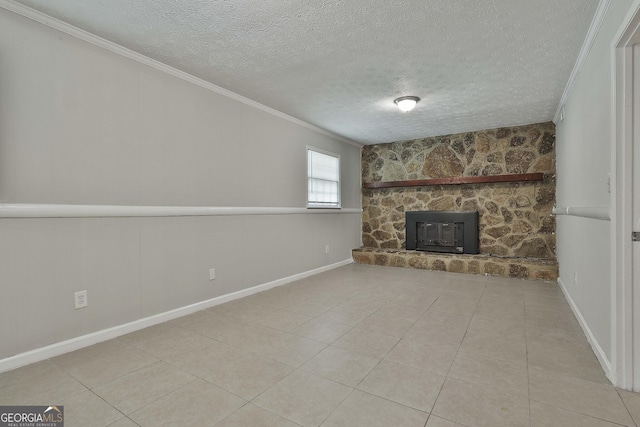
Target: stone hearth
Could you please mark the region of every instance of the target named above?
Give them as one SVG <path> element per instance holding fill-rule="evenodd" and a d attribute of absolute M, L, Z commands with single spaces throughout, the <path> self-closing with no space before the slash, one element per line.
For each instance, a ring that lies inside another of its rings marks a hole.
<path fill-rule="evenodd" d="M 454 272 L 459 273 L 491 275 L 527 279 L 538 279 L 548 281 L 555 281 L 558 277 L 558 263 L 554 260 L 548 260 L 528 258 L 506 258 L 482 255 L 448 254 L 415 251 L 368 248 L 362 248 L 352 250 L 352 255 L 355 262 L 362 264 L 389 266 Z"/>

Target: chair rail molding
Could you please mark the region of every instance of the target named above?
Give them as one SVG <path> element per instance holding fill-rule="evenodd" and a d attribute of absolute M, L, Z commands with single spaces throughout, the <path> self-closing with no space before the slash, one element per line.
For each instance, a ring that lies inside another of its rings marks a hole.
<path fill-rule="evenodd" d="M 186 206 L 135 206 L 113 205 L 82 205 L 60 204 L 0 204 L 0 218 L 80 218 L 103 217 L 165 217 L 188 216 L 226 216 L 249 215 L 289 215 L 312 214 L 361 214 L 363 209 L 357 208 L 323 209 L 311 209 L 304 207 L 228 207 Z"/>
<path fill-rule="evenodd" d="M 580 217 L 600 220 L 611 221 L 611 211 L 610 207 L 581 207 L 571 206 L 569 207 L 554 207 L 552 213 L 556 215 L 562 215 Z"/>

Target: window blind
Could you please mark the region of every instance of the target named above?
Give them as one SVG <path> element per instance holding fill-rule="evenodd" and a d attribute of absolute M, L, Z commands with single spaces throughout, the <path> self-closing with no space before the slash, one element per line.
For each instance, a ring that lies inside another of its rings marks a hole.
<path fill-rule="evenodd" d="M 338 156 L 331 155 L 308 149 L 308 206 L 313 207 L 340 207 L 340 168 L 340 160 Z"/>

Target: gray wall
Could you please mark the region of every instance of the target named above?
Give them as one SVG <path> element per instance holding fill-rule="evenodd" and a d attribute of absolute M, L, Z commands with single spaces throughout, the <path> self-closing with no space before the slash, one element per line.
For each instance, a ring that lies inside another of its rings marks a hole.
<path fill-rule="evenodd" d="M 360 208 L 360 149 L 330 136 L 227 97 L 4 10 L 0 8 L 0 203 L 266 207 L 305 207 L 306 197 L 306 145 L 312 145 L 342 155 L 342 205 L 346 208 Z M 360 245 L 361 214 L 336 212 L 331 214 L 247 215 L 201 217 L 122 218 L 0 219 L 0 359 L 19 353 L 349 259 L 351 249 Z M 73 291 L 88 289 L 89 307 L 74 311 Z M 216 268 L 217 280 L 208 281 L 208 268 Z"/>
<path fill-rule="evenodd" d="M 612 52 L 611 45 L 624 17 L 631 6 L 632 0 L 616 0 L 611 2 L 594 44 L 565 104 L 566 119 L 557 123 L 557 207 L 610 207 L 611 203 L 608 182 L 611 166 L 612 140 L 614 125 L 612 121 L 613 96 L 612 77 Z M 610 240 L 612 228 L 609 221 L 569 216 L 557 216 L 557 251 L 560 268 L 560 280 L 576 306 L 595 342 L 596 351 L 609 362 L 611 361 L 611 282 L 610 275 L 612 266 Z"/>

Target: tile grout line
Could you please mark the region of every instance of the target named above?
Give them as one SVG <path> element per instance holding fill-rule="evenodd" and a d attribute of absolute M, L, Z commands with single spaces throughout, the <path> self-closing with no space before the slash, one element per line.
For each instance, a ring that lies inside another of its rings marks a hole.
<path fill-rule="evenodd" d="M 527 391 L 529 426 L 531 426 L 532 419 L 531 406 L 531 374 L 529 362 L 529 339 L 526 332 L 527 330 L 527 322 L 526 307 L 525 296 L 523 296 L 523 305 L 524 325 L 525 347 L 525 351 L 527 371 Z"/>
<path fill-rule="evenodd" d="M 377 308 L 366 317 L 354 325 L 346 325 L 350 328 L 330 343 L 320 341 L 290 332 L 268 326 L 262 325 L 253 320 L 245 323 L 252 325 L 257 325 L 265 328 L 272 329 L 281 333 L 316 342 L 322 345 L 322 349 L 312 355 L 304 362 L 298 366 L 291 366 L 292 371 L 287 374 L 275 383 L 271 385 L 257 395 L 250 399 L 246 399 L 230 391 L 225 388 L 197 375 L 191 374 L 190 372 L 170 363 L 166 360 L 168 356 L 156 356 L 153 347 L 149 348 L 140 347 L 130 343 L 131 342 L 142 344 L 146 338 L 141 337 L 139 341 L 124 341 L 118 338 L 115 340 L 123 346 L 121 347 L 116 346 L 116 350 L 118 354 L 127 354 L 128 349 L 139 351 L 155 359 L 144 366 L 139 367 L 130 372 L 115 377 L 111 377 L 105 382 L 90 388 L 74 376 L 51 359 L 48 360 L 57 369 L 66 376 L 83 387 L 83 390 L 64 398 L 65 400 L 72 396 L 82 393 L 87 390 L 104 402 L 110 407 L 128 419 L 135 423 L 130 417 L 112 405 L 94 391 L 96 388 L 144 369 L 157 363 L 162 363 L 181 372 L 184 372 L 195 378 L 199 379 L 244 401 L 242 405 L 224 418 L 217 422 L 220 423 L 243 408 L 249 403 L 255 404 L 254 401 L 281 381 L 289 377 L 294 373 L 298 371 L 310 373 L 324 379 L 345 386 L 341 383 L 311 372 L 302 371 L 302 366 L 309 361 L 328 348 L 333 346 L 335 342 L 345 335 L 357 328 L 362 327 L 364 322 L 379 312 L 386 306 L 391 303 L 399 296 L 411 289 L 414 285 L 410 285 L 399 292 L 395 292 L 395 296 Z M 371 376 L 374 370 L 378 368 L 385 359 L 405 338 L 406 333 L 413 328 L 428 311 L 440 298 L 443 289 L 439 289 L 439 294 L 418 317 L 415 321 L 411 320 L 412 324 L 410 328 L 403 332 L 402 334 L 393 345 L 376 363 L 368 372 L 354 387 L 346 386 L 352 389 L 349 392 L 322 422 L 323 423 L 335 413 L 353 393 L 356 390 L 401 406 L 423 412 L 428 414 L 426 423 L 428 423 L 436 404 L 441 397 L 445 382 L 451 378 L 450 373 L 457 357 L 461 355 L 460 350 L 465 338 L 469 336 L 468 331 L 480 308 L 480 304 L 485 296 L 489 299 L 493 294 L 487 294 L 488 285 L 484 283 L 484 287 L 476 304 L 472 315 L 457 346 L 453 359 L 446 372 L 443 376 L 444 380 L 438 392 L 430 411 L 424 411 L 366 391 L 358 389 L 365 380 Z M 531 399 L 531 375 L 535 373 L 530 365 L 530 352 L 534 343 L 534 336 L 531 337 L 527 335 L 527 326 L 530 322 L 527 322 L 527 316 L 526 303 L 523 298 L 524 312 L 525 356 L 527 372 L 527 391 L 529 426 L 533 422 L 532 417 L 532 411 L 531 402 L 538 402 Z M 209 337 L 198 332 L 193 331 L 182 325 L 177 325 L 169 321 L 164 323 L 166 323 L 173 327 L 192 333 L 200 339 L 221 343 L 239 350 L 244 353 L 253 354 L 264 359 L 275 361 L 281 363 L 271 357 L 264 356 L 247 349 L 229 344 L 216 338 Z M 582 416 L 605 421 L 614 425 L 619 425 L 617 423 L 562 407 L 551 404 L 540 402 L 541 404 L 556 408 Z M 614 388 L 626 411 L 633 425 L 638 425 L 631 415 L 627 403 L 623 398 L 620 390 Z M 165 397 L 191 384 L 193 380 L 190 382 L 171 391 L 159 398 Z M 270 410 L 262 408 L 297 425 L 297 423 Z M 376 287 L 376 295 L 384 299 L 384 294 L 377 291 L 383 289 L 380 287 Z M 355 297 L 351 297 L 344 300 L 342 303 L 350 301 L 357 302 L 359 298 Z M 280 309 L 264 306 L 275 312 L 279 312 L 288 311 L 284 309 Z M 158 400 L 157 399 L 146 405 L 131 411 L 131 414 Z M 323 312 L 323 314 L 342 304 L 338 303 Z M 82 364 L 92 359 L 78 359 L 78 363 Z M 304 324 L 322 315 L 319 314 L 305 321 Z M 358 351 L 343 349 L 345 351 L 363 354 Z M 563 373 L 562 376 L 568 376 L 572 378 L 582 379 Z M 552 373 L 555 371 L 539 368 L 546 372 Z M 530 321 L 534 322 L 536 318 L 534 316 Z M 77 359 L 70 359 L 65 362 L 73 361 Z M 115 423 L 124 419 L 123 418 L 113 422 Z M 213 316 L 216 316 L 225 313 L 218 313 Z M 398 364 L 411 367 L 411 366 L 400 363 Z M 595 381 L 583 380 L 586 381 L 596 383 Z M 555 313 L 556 309 L 549 311 Z M 102 353 L 97 353 L 98 358 Z M 96 356 L 92 352 L 90 356 Z M 251 303 L 255 306 L 260 304 Z M 313 286 L 310 290 L 314 290 Z M 75 363 L 71 365 L 75 367 Z M 447 419 L 445 417 L 440 418 Z"/>
<path fill-rule="evenodd" d="M 368 374 L 364 377 L 353 387 L 341 383 L 317 374 L 312 374 L 329 381 L 351 388 L 351 390 L 339 404 L 324 418 L 320 424 L 320 426 L 326 422 L 356 390 L 387 401 L 415 410 L 429 414 L 425 423 L 425 427 L 431 412 L 425 412 L 415 408 L 372 394 L 357 388 L 373 371 L 378 366 L 385 360 L 384 358 L 401 342 L 403 337 L 400 337 L 396 343 L 387 351 L 383 357 L 379 359 L 375 366 L 370 370 Z M 367 319 L 375 314 L 386 305 L 392 301 L 389 301 L 377 309 L 364 319 L 359 322 L 355 325 L 346 325 L 348 326 L 352 326 L 349 330 L 345 331 L 340 337 L 336 338 L 333 342 L 326 345 L 325 348 L 332 347 L 335 342 L 348 333 L 362 324 Z M 252 399 L 252 401 L 256 399 L 261 395 L 265 393 L 281 381 L 288 377 L 298 370 L 305 373 L 311 373 L 308 372 L 301 369 L 305 362 L 285 377 Z M 366 355 L 360 352 L 346 349 L 341 349 L 353 353 Z M 340 305 L 339 303 L 324 312 L 325 313 Z M 318 354 L 325 350 L 323 349 L 315 355 L 308 359 L 307 362 L 312 359 Z M 433 302 L 423 311 L 423 315 L 433 303 Z M 347 302 L 355 298 L 350 298 L 343 302 Z M 322 315 L 320 314 L 309 320 L 309 321 Z M 413 321 L 414 325 L 418 321 Z M 334 347 L 337 348 L 342 348 L 338 347 Z"/>
<path fill-rule="evenodd" d="M 616 387 L 614 387 L 614 388 L 620 399 L 621 400 L 623 405 L 627 411 L 635 426 L 636 427 L 638 427 L 638 424 L 632 415 L 628 408 L 627 404 L 624 399 L 620 393 L 620 390 Z"/>

